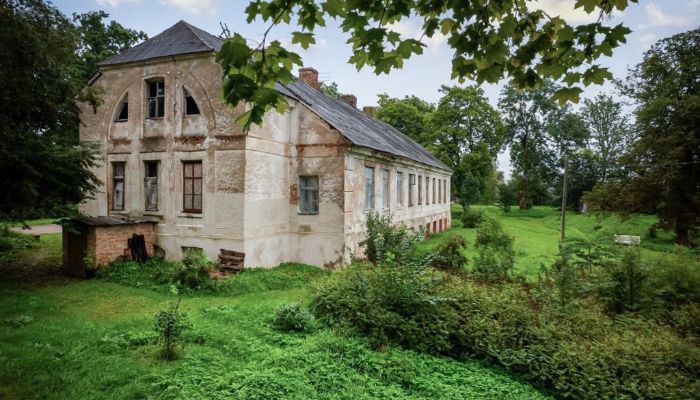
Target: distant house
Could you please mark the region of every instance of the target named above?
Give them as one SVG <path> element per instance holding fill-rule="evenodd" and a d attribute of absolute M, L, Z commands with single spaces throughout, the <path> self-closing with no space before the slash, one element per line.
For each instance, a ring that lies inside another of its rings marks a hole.
<path fill-rule="evenodd" d="M 98 144 L 102 162 L 93 172 L 103 181 L 97 195 L 80 206 L 87 216 L 129 219 L 146 217 L 153 221 L 154 244 L 169 260 L 181 257 L 183 249 L 200 248 L 215 260 L 221 248 L 245 253 L 245 266 L 273 266 L 283 262 L 300 262 L 331 267 L 348 261 L 351 254 L 362 252 L 358 244 L 363 238 L 365 213 L 369 208 L 392 214 L 396 223 L 433 232 L 446 229 L 450 224 L 450 169 L 425 149 L 390 126 L 357 109 L 355 96 L 343 96 L 344 102 L 324 95 L 319 89 L 318 72 L 312 68 L 299 69 L 299 81 L 276 89 L 286 97 L 289 107 L 284 114 L 268 111 L 263 124 L 244 133 L 234 120 L 247 109 L 244 103 L 232 107 L 222 102 L 222 72 L 214 57 L 223 40 L 181 20 L 160 34 L 102 63 L 90 84 L 102 89 L 104 103 L 94 111 L 90 105 L 82 104 L 81 142 Z"/>

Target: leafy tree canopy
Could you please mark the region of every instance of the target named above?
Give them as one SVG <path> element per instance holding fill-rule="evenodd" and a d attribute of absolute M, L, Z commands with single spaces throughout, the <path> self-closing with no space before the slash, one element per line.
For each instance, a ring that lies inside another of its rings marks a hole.
<path fill-rule="evenodd" d="M 696 29 L 661 40 L 645 53 L 643 61 L 628 71 L 627 79 L 619 83 L 620 90 L 634 101 L 637 139 L 631 144 L 628 152 L 619 159 L 629 172 L 628 176 L 612 179 L 598 187 L 585 198 L 592 206 L 600 210 L 610 210 L 624 214 L 639 212 L 656 212 L 662 225 L 673 226 L 676 234 L 675 241 L 680 244 L 692 245 L 691 233 L 697 230 L 700 216 L 700 78 L 700 29 Z"/>
<path fill-rule="evenodd" d="M 422 21 L 422 36 L 428 38 L 444 34 L 452 51 L 452 77 L 461 81 L 468 79 L 478 82 L 494 82 L 509 76 L 518 88 L 537 87 L 546 79 L 560 80 L 568 85 L 559 87 L 553 94 L 558 101 L 577 100 L 583 85 L 598 84 L 611 77 L 611 72 L 595 63 L 601 55 L 610 56 L 614 48 L 625 41 L 630 30 L 623 25 L 607 26 L 602 18 L 617 10 L 622 11 L 628 6 L 628 0 L 576 0 L 575 5 L 589 13 L 599 13 L 597 22 L 573 26 L 558 16 L 551 16 L 541 10 L 528 9 L 526 0 L 473 1 L 365 0 L 329 0 L 318 2 L 311 0 L 253 0 L 246 9 L 248 23 L 258 19 L 271 24 L 258 44 L 251 46 L 243 36 L 237 33 L 225 41 L 217 57 L 224 70 L 224 99 L 234 105 L 241 101 L 251 102 L 251 108 L 238 119 L 245 128 L 262 122 L 264 112 L 272 108 L 284 111 L 285 103 L 274 89 L 275 82 L 289 83 L 294 79 L 292 68 L 303 63 L 300 56 L 283 48 L 279 41 L 268 42 L 267 35 L 276 24 L 295 24 L 300 29 L 292 33 L 292 42 L 306 48 L 316 42 L 314 31 L 331 19 L 339 20 L 342 31 L 346 34 L 353 53 L 348 62 L 360 69 L 367 66 L 379 75 L 401 67 L 406 59 L 422 53 L 425 44 L 418 39 L 402 37 L 392 26 L 411 17 Z"/>
<path fill-rule="evenodd" d="M 338 86 L 336 82 L 331 82 L 329 83 L 325 82 L 321 82 L 320 85 L 320 90 L 327 95 L 336 99 L 340 99 L 341 94 L 339 90 Z"/>
<path fill-rule="evenodd" d="M 387 123 L 413 139 L 420 144 L 427 148 L 432 148 L 434 139 L 434 135 L 429 125 L 431 116 L 435 106 L 415 96 L 407 96 L 402 99 L 389 97 L 387 94 L 380 94 L 378 101 L 378 106 L 376 112 L 377 118 Z"/>

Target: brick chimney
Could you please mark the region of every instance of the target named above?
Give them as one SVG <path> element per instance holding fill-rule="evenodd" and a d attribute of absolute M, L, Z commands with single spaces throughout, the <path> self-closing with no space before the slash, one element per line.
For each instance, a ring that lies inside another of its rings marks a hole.
<path fill-rule="evenodd" d="M 340 96 L 340 100 L 344 102 L 354 108 L 357 108 L 357 97 L 351 94 L 344 94 Z"/>
<path fill-rule="evenodd" d="M 305 67 L 298 70 L 299 75 L 299 79 L 315 89 L 319 89 L 320 87 L 318 76 L 318 71 L 313 68 L 309 67 Z"/>
<path fill-rule="evenodd" d="M 373 106 L 364 106 L 363 108 L 363 112 L 373 117 L 376 117 L 376 111 L 377 107 Z"/>

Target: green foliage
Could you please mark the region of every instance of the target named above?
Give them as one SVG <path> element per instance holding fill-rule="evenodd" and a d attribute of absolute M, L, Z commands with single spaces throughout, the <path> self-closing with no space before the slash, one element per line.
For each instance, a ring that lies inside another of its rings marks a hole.
<path fill-rule="evenodd" d="M 173 277 L 173 282 L 183 288 L 196 289 L 212 289 L 214 285 L 213 280 L 210 274 L 215 268 L 214 264 L 208 260 L 205 254 L 201 251 L 192 250 L 186 252 L 181 262 L 181 267 L 174 272 Z"/>
<path fill-rule="evenodd" d="M 464 249 L 466 249 L 467 243 L 463 237 L 456 235 L 449 235 L 446 239 L 439 244 L 433 254 L 433 259 L 430 264 L 433 267 L 446 272 L 460 272 L 465 271 L 465 268 L 468 262 L 468 258 L 464 254 Z"/>
<path fill-rule="evenodd" d="M 402 226 L 395 228 L 392 223 L 392 218 L 390 214 L 382 214 L 374 210 L 369 210 L 366 215 L 366 237 L 359 245 L 364 247 L 364 255 L 367 260 L 373 263 L 378 264 L 382 263 L 388 258 L 390 254 L 400 263 L 404 264 L 416 259 L 416 243 L 421 240 L 420 233 L 415 233 Z"/>
<path fill-rule="evenodd" d="M 300 30 L 292 32 L 292 41 L 305 48 L 315 42 L 315 32 L 325 26 L 327 19 L 338 19 L 352 52 L 348 62 L 360 69 L 366 66 L 379 75 L 402 67 L 405 61 L 415 55 L 422 54 L 425 44 L 417 39 L 403 37 L 393 26 L 417 18 L 422 29 L 421 39 L 444 34 L 453 50 L 452 75 L 461 82 L 467 79 L 494 83 L 507 76 L 520 88 L 538 86 L 547 78 L 562 80 L 569 86 L 558 88 L 553 97 L 560 102 L 576 101 L 582 89 L 576 84 L 598 84 L 613 77 L 608 70 L 594 63 L 602 55 L 611 56 L 613 48 L 624 42 L 630 30 L 623 25 L 607 26 L 603 17 L 617 10 L 622 11 L 629 5 L 627 1 L 579 1 L 576 6 L 600 15 L 596 22 L 572 26 L 559 16 L 551 16 L 539 9 L 531 10 L 524 0 L 506 2 L 497 7 L 464 6 L 446 2 L 426 5 L 418 1 L 365 2 L 334 0 L 319 3 L 302 0 L 251 1 L 246 10 L 248 23 L 260 19 L 269 25 L 256 49 L 250 48 L 238 32 L 224 42 L 218 58 L 223 67 L 225 84 L 224 97 L 229 104 L 235 105 L 242 100 L 252 104 L 252 112 L 239 121 L 245 126 L 262 123 L 262 113 L 272 107 L 284 109 L 281 94 L 267 91 L 277 80 L 287 84 L 291 79 L 291 66 L 301 64 L 300 57 L 283 49 L 278 42 L 266 43 L 267 35 L 275 25 L 292 23 Z M 495 28 L 493 21 L 501 21 Z"/>
<path fill-rule="evenodd" d="M 435 109 L 434 105 L 423 100 L 415 96 L 405 96 L 403 99 L 390 97 L 386 94 L 379 94 L 378 105 L 376 112 L 376 117 L 392 126 L 428 149 L 432 149 L 435 138 L 435 134 L 431 128 L 430 121 L 432 115 Z"/>
<path fill-rule="evenodd" d="M 154 328 L 158 336 L 158 342 L 162 344 L 161 354 L 162 358 L 168 361 L 174 360 L 177 356 L 176 351 L 176 347 L 183 345 L 183 333 L 187 330 L 191 328 L 191 324 L 186 314 L 179 311 L 180 299 L 176 303 L 172 304 L 169 309 L 160 311 L 155 315 Z"/>
<path fill-rule="evenodd" d="M 649 272 L 646 267 L 641 261 L 639 257 L 639 253 L 637 249 L 628 249 L 622 253 L 620 260 L 616 262 L 609 263 L 603 272 L 603 279 L 598 288 L 599 292 L 599 297 L 606 305 L 609 310 L 619 313 L 627 311 L 637 311 L 643 307 L 643 303 L 648 300 L 649 292 Z"/>
<path fill-rule="evenodd" d="M 340 326 L 365 337 L 375 347 L 383 347 L 393 343 L 430 353 L 445 353 L 451 348 L 450 333 L 457 328 L 458 320 L 450 314 L 449 299 L 439 294 L 439 285 L 445 279 L 442 274 L 431 268 L 419 268 L 396 264 L 391 256 L 381 266 L 365 263 L 356 263 L 334 274 L 329 278 L 318 283 L 312 288 L 311 307 L 315 315 L 323 322 Z"/>
<path fill-rule="evenodd" d="M 14 250 L 21 249 L 28 249 L 32 247 L 34 243 L 30 237 L 26 235 L 9 230 L 7 227 L 0 227 L 0 254 Z"/>
<path fill-rule="evenodd" d="M 515 180 L 511 180 L 511 181 L 504 183 L 499 184 L 498 189 L 499 196 L 498 201 L 498 206 L 501 211 L 505 213 L 510 212 L 511 206 L 517 204 L 518 200 L 517 187 L 517 183 Z"/>
<path fill-rule="evenodd" d="M 477 228 L 475 246 L 477 249 L 477 255 L 474 259 L 474 272 L 476 276 L 489 281 L 498 281 L 507 279 L 510 275 L 513 269 L 515 261 L 515 252 L 513 249 L 514 238 L 506 232 L 498 221 L 492 218 L 485 218 Z"/>
<path fill-rule="evenodd" d="M 328 83 L 324 82 L 320 82 L 320 90 L 327 95 L 336 99 L 340 99 L 341 94 L 338 88 L 338 86 L 336 82 L 332 82 Z"/>
<path fill-rule="evenodd" d="M 700 112 L 700 101 L 697 94 L 700 89 L 697 73 L 700 64 L 697 55 L 700 50 L 700 29 L 695 29 L 659 41 L 645 53 L 643 61 L 629 70 L 627 79 L 619 84 L 621 92 L 632 99 L 636 105 L 635 113 L 637 138 L 620 160 L 629 175 L 610 180 L 599 186 L 585 198 L 593 209 L 617 212 L 624 215 L 641 212 L 657 212 L 661 224 L 675 228 L 675 243 L 687 246 L 692 246 L 692 235 L 700 223 L 700 199 L 696 185 L 688 183 L 700 181 L 700 136 L 696 134 Z"/>
<path fill-rule="evenodd" d="M 479 210 L 475 210 L 471 208 L 467 208 L 462 212 L 461 219 L 463 227 L 468 228 L 475 228 L 484 220 L 485 216 L 483 211 Z"/>
<path fill-rule="evenodd" d="M 298 303 L 294 303 L 290 304 L 286 304 L 278 307 L 274 310 L 272 325 L 275 329 L 282 331 L 301 332 L 312 332 L 316 327 L 316 322 L 314 316 L 304 307 Z"/>

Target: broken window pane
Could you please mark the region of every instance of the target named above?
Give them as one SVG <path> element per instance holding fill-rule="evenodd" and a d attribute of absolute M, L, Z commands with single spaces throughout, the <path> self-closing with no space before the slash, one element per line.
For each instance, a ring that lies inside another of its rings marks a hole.
<path fill-rule="evenodd" d="M 187 90 L 183 88 L 185 100 L 185 115 L 196 115 L 200 114 L 200 112 L 197 103 Z"/>
<path fill-rule="evenodd" d="M 113 181 L 112 210 L 125 210 L 125 162 L 112 162 L 113 177 Z"/>
<path fill-rule="evenodd" d="M 149 88 L 148 107 L 149 111 L 148 118 L 162 118 L 164 115 L 164 105 L 165 107 L 164 98 L 164 81 L 148 81 Z"/>
<path fill-rule="evenodd" d="M 145 164 L 145 176 L 144 180 L 145 194 L 145 209 L 148 211 L 158 211 L 158 161 L 147 161 Z"/>
<path fill-rule="evenodd" d="M 319 181 L 318 176 L 299 176 L 299 193 L 300 197 L 299 202 L 299 212 L 305 214 L 317 214 L 319 211 L 318 199 L 319 191 Z"/>

